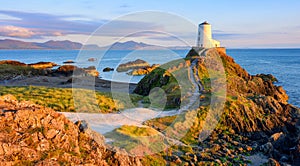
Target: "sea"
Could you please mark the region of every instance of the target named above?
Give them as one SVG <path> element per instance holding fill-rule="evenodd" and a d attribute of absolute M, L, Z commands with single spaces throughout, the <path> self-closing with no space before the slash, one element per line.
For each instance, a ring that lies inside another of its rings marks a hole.
<path fill-rule="evenodd" d="M 189 50 L 137 50 L 133 51 L 129 50 L 111 50 L 107 51 L 93 50 L 0 50 L 0 60 L 15 60 L 27 63 L 34 63 L 43 61 L 46 62 L 54 62 L 59 65 L 63 65 L 63 62 L 70 60 L 75 61 L 74 65 L 82 67 L 95 66 L 100 73 L 101 79 L 123 82 L 129 82 L 136 83 L 141 80 L 144 76 L 131 76 L 124 72 L 101 72 L 104 68 L 108 67 L 116 69 L 118 65 L 124 63 L 138 59 L 146 60 L 150 65 L 155 64 L 162 64 L 177 59 L 185 57 Z M 233 57 L 237 63 L 247 70 L 250 74 L 254 75 L 262 73 L 274 75 L 279 81 L 275 84 L 283 87 L 289 96 L 289 102 L 294 105 L 300 107 L 300 49 L 227 49 L 227 54 Z M 94 58 L 95 61 L 89 61 L 90 58 Z"/>

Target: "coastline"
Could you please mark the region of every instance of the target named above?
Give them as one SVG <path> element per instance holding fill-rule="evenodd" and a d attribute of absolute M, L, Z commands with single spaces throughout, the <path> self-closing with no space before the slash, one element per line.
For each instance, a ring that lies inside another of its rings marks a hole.
<path fill-rule="evenodd" d="M 67 77 L 67 76 L 34 76 L 30 77 L 17 77 L 13 79 L 0 81 L 0 86 L 42 86 L 52 88 L 76 88 L 91 89 L 95 89 L 96 91 L 103 92 L 111 92 L 111 85 L 113 85 L 114 89 L 115 90 L 119 90 L 114 88 L 116 87 L 120 87 L 120 92 L 125 87 L 129 87 L 129 93 L 132 93 L 135 88 L 138 85 L 135 83 L 128 83 L 106 80 L 96 77 L 85 77 L 81 78 L 81 82 L 77 81 L 74 82 L 70 81 L 72 78 L 72 76 Z"/>

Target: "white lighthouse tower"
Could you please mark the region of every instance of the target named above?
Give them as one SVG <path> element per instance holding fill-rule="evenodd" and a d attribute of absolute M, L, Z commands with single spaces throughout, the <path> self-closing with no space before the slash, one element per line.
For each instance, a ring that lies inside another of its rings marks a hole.
<path fill-rule="evenodd" d="M 220 42 L 216 40 L 212 39 L 212 36 L 211 25 L 207 22 L 206 21 L 200 24 L 199 23 L 198 30 L 197 47 L 200 48 L 207 48 L 220 47 Z"/>

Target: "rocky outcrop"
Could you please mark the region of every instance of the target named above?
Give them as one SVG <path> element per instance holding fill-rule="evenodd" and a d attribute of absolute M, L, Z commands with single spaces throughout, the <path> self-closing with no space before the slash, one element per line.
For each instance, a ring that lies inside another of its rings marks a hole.
<path fill-rule="evenodd" d="M 76 62 L 72 60 L 68 60 L 62 63 L 67 64 L 71 64 Z"/>
<path fill-rule="evenodd" d="M 103 69 L 103 72 L 107 72 L 114 71 L 114 68 L 107 67 Z"/>
<path fill-rule="evenodd" d="M 27 64 L 17 61 L 11 60 L 2 60 L 1 62 L 0 60 L 0 65 L 4 64 L 8 65 L 19 66 L 27 66 Z"/>
<path fill-rule="evenodd" d="M 97 70 L 95 66 L 90 66 L 86 68 L 83 68 L 83 69 L 87 74 L 91 76 L 98 77 L 99 76 L 99 72 Z"/>
<path fill-rule="evenodd" d="M 155 69 L 159 67 L 161 65 L 157 64 L 153 64 L 152 66 L 142 68 L 136 69 L 133 70 L 128 73 L 130 75 L 136 76 L 149 74 L 151 72 Z"/>
<path fill-rule="evenodd" d="M 56 70 L 53 71 L 52 75 L 58 76 L 56 75 L 69 76 L 75 75 L 78 76 L 88 76 L 86 75 L 97 77 L 99 76 L 99 73 L 94 66 L 92 66 L 85 68 L 80 68 L 76 66 L 72 65 L 65 65 L 61 66 Z"/>
<path fill-rule="evenodd" d="M 102 136 L 92 131 L 87 127 L 82 127 L 84 126 L 82 122 L 77 123 L 77 125 L 70 121 L 61 114 L 47 108 L 25 101 L 19 102 L 13 95 L 0 96 L 0 161 L 1 165 L 86 165 L 141 165 L 140 159 L 128 156 L 125 151 L 116 149 L 114 151 L 110 151 L 109 147 L 105 145 L 104 140 Z"/>
<path fill-rule="evenodd" d="M 140 59 L 136 59 L 138 60 L 128 62 L 123 64 L 121 64 L 117 67 L 117 71 L 120 72 L 124 72 L 134 69 L 145 68 L 150 67 L 149 63 L 148 63 L 145 61 Z"/>
<path fill-rule="evenodd" d="M 29 66 L 36 69 L 47 69 L 52 68 L 56 66 L 58 66 L 58 65 L 52 62 L 39 62 L 35 63 L 28 64 L 28 66 Z"/>
<path fill-rule="evenodd" d="M 7 64 L 5 65 L 20 66 L 26 67 L 25 66 L 31 67 L 35 69 L 45 69 L 52 68 L 56 66 L 58 66 L 58 65 L 52 62 L 40 62 L 28 64 L 23 63 L 18 61 L 10 60 L 2 60 L 4 61 L 0 61 L 0 65 Z"/>
<path fill-rule="evenodd" d="M 287 163 L 294 164 L 299 161 L 299 143 L 300 139 L 299 113 L 299 109 L 288 103 L 288 96 L 282 87 L 272 84 L 277 80 L 274 76 L 262 74 L 254 76 L 251 75 L 240 66 L 233 61 L 235 60 L 223 52 L 219 52 L 219 56 L 225 71 L 226 77 L 226 101 L 224 106 L 224 110 L 216 130 L 222 129 L 219 133 L 225 133 L 229 130 L 250 141 L 246 145 L 250 146 L 254 149 L 253 153 L 257 152 L 264 153 L 267 157 L 272 158 L 272 162 L 278 161 L 278 163 Z M 211 80 L 212 78 L 216 82 L 223 82 L 222 78 L 217 77 L 211 78 L 208 70 L 206 66 L 211 66 L 210 73 L 213 73 L 214 67 L 220 64 L 210 60 L 215 53 L 215 50 L 206 50 L 206 56 L 199 56 L 197 52 L 191 49 L 186 58 L 186 64 L 179 65 L 174 62 L 167 63 L 173 65 L 165 70 L 161 69 L 155 69 L 141 80 L 134 92 L 141 95 L 148 95 L 153 88 L 158 87 L 162 88 L 168 96 L 176 98 L 178 100 L 168 100 L 167 105 L 179 106 L 184 99 L 180 96 L 186 83 L 180 83 L 174 78 L 174 73 L 179 70 L 184 71 L 186 66 L 197 60 L 196 67 L 191 74 L 197 74 L 204 88 L 200 93 L 204 96 L 200 101 L 199 114 L 205 114 L 206 110 L 209 110 L 210 97 L 212 93 Z M 198 136 L 202 128 L 199 127 L 189 134 Z M 219 134 L 219 138 L 224 136 L 224 134 Z M 200 118 L 198 124 L 203 123 Z M 245 152 L 241 149 L 240 154 Z M 201 148 L 203 143 L 199 143 Z M 256 147 L 261 145 L 261 149 Z"/>
<path fill-rule="evenodd" d="M 89 62 L 93 62 L 97 60 L 96 58 L 89 58 L 88 60 Z"/>

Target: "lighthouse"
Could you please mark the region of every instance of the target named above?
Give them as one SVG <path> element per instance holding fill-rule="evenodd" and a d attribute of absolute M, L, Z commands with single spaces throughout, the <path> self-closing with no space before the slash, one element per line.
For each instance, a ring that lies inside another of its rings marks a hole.
<path fill-rule="evenodd" d="M 220 42 L 216 40 L 212 39 L 212 36 L 211 25 L 207 22 L 206 21 L 200 24 L 199 23 L 198 29 L 197 46 L 199 48 L 207 48 L 220 47 Z"/>

